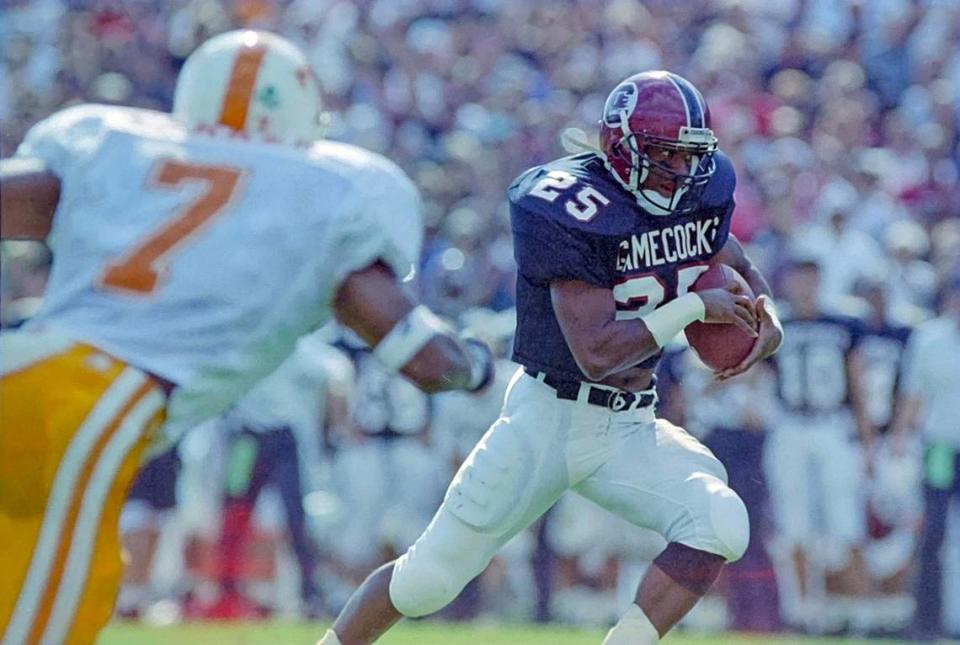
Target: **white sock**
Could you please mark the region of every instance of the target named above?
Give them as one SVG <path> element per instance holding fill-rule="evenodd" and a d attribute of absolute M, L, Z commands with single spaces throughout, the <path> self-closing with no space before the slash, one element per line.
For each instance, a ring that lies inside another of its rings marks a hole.
<path fill-rule="evenodd" d="M 608 633 L 602 645 L 654 645 L 659 642 L 659 635 L 656 629 L 638 605 L 633 602 L 618 622 Z"/>
<path fill-rule="evenodd" d="M 332 629 L 328 629 L 325 635 L 320 640 L 316 645 L 342 645 L 337 635 Z"/>

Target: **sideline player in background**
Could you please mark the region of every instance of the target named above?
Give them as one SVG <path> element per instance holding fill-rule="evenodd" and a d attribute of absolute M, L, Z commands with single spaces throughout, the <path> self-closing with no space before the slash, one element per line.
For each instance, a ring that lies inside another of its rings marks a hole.
<path fill-rule="evenodd" d="M 606 645 L 645 645 L 656 642 L 688 612 L 716 579 L 724 562 L 739 559 L 748 544 L 748 516 L 741 500 L 727 485 L 725 467 L 686 431 L 654 416 L 654 371 L 663 347 L 694 320 L 733 324 L 760 338 L 745 361 L 719 376 L 737 375 L 776 350 L 782 335 L 769 300 L 769 287 L 729 231 L 733 210 L 734 168 L 718 150 L 703 97 L 687 80 L 668 72 L 648 72 L 628 77 L 608 96 L 600 124 L 600 148 L 527 170 L 509 189 L 515 256 L 518 264 L 517 331 L 513 359 L 521 364 L 508 389 L 500 418 L 482 438 L 456 476 L 430 526 L 405 555 L 375 571 L 357 591 L 320 644 L 360 645 L 373 641 L 403 616 L 429 615 L 450 602 L 506 542 L 550 508 L 569 488 L 638 526 L 658 531 L 669 543 L 645 574 L 631 607 L 605 638 Z M 696 278 L 718 261 L 735 267 L 760 297 L 752 302 L 733 286 L 688 294 Z"/>
<path fill-rule="evenodd" d="M 781 419 L 771 426 L 764 457 L 778 537 L 790 562 L 779 571 L 782 608 L 786 622 L 817 632 L 828 628 L 833 613 L 856 624 L 869 609 L 869 582 L 862 549 L 866 536 L 865 464 L 875 432 L 865 410 L 862 384 L 863 365 L 855 351 L 862 332 L 862 323 L 856 318 L 825 311 L 820 304 L 820 266 L 816 260 L 799 255 L 791 260 L 785 280 L 785 295 L 789 308 L 784 317 L 785 340 L 774 359 Z M 832 590 L 837 595 L 829 605 L 824 594 Z"/>
<path fill-rule="evenodd" d="M 33 126 L 16 156 L 1 166 L 2 238 L 47 239 L 55 257 L 42 308 L 22 331 L 1 335 L 0 433 L 0 556 L 8 579 L 0 590 L 0 630 L 4 642 L 90 643 L 110 616 L 121 573 L 117 528 L 118 513 L 141 457 L 165 417 L 177 427 L 189 427 L 222 411 L 290 354 L 298 338 L 334 316 L 368 342 L 381 360 L 428 391 L 481 388 L 490 378 L 491 358 L 483 344 L 462 341 L 402 289 L 399 280 L 418 258 L 420 229 L 418 192 L 398 168 L 384 158 L 352 146 L 316 141 L 320 104 L 317 84 L 303 54 L 287 41 L 267 33 L 242 30 L 214 37 L 189 57 L 178 79 L 173 114 L 121 107 L 82 105 L 64 110 Z"/>
<path fill-rule="evenodd" d="M 372 355 L 369 347 L 344 329 L 332 345 L 349 357 L 354 369 L 354 391 L 350 401 L 349 426 L 341 429 L 329 466 L 331 488 L 350 510 L 338 529 L 336 538 L 329 547 L 345 578 L 345 592 L 352 590 L 372 568 L 402 552 L 412 543 L 428 523 L 437 504 L 442 497 L 448 476 L 434 442 L 431 427 L 432 405 L 430 398 L 410 384 L 408 380 L 387 370 Z"/>
<path fill-rule="evenodd" d="M 939 316 L 918 326 L 909 340 L 904 361 L 902 390 L 892 430 L 897 451 L 904 452 L 911 433 L 918 431 L 923 451 L 923 520 L 916 556 L 917 568 L 912 587 L 917 609 L 907 636 L 913 641 L 935 641 L 944 631 L 943 617 L 944 591 L 943 583 L 944 557 L 943 548 L 951 504 L 960 501 L 960 365 L 960 266 L 956 266 L 942 286 Z"/>
<path fill-rule="evenodd" d="M 863 413 L 878 436 L 886 436 L 894 418 L 896 404 L 899 398 L 901 366 L 905 350 L 912 328 L 891 312 L 887 288 L 883 281 L 876 279 L 863 279 L 856 286 L 856 294 L 865 301 L 867 308 L 855 354 L 862 369 Z"/>
<path fill-rule="evenodd" d="M 867 473 L 867 534 L 864 557 L 873 592 L 869 604 L 873 611 L 859 618 L 863 624 L 850 625 L 855 632 L 891 632 L 906 626 L 913 609 L 908 590 L 922 504 L 919 444 L 916 440 L 910 442 L 909 451 L 898 451 L 891 428 L 901 396 L 901 373 L 908 340 L 912 332 L 910 317 L 917 318 L 921 311 L 913 307 L 891 307 L 887 280 L 860 279 L 854 291 L 867 305 L 855 356 L 862 369 L 864 413 L 877 435 L 868 462 L 870 467 Z"/>

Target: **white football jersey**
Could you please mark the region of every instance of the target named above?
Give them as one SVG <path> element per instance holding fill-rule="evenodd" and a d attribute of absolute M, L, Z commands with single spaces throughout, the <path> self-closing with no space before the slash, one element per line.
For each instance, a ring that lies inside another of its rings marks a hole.
<path fill-rule="evenodd" d="M 298 338 L 331 318 L 331 299 L 346 275 L 382 258 L 399 277 L 408 274 L 419 255 L 422 231 L 419 196 L 414 186 L 398 167 L 379 155 L 345 144 L 321 141 L 308 150 L 189 131 L 167 114 L 132 108 L 82 105 L 61 111 L 34 126 L 16 154 L 43 159 L 61 179 L 61 196 L 48 242 L 55 258 L 43 305 L 30 325 L 52 327 L 177 384 L 167 412 L 172 423 L 186 425 L 219 414 L 292 352 Z"/>
<path fill-rule="evenodd" d="M 258 383 L 238 401 L 228 414 L 232 421 L 253 431 L 264 431 L 286 426 L 291 427 L 299 435 L 310 438 L 315 444 L 323 425 L 327 392 L 351 388 L 355 377 L 355 370 L 348 356 L 327 342 L 329 335 L 324 329 L 301 338 L 292 354 L 274 371 Z"/>

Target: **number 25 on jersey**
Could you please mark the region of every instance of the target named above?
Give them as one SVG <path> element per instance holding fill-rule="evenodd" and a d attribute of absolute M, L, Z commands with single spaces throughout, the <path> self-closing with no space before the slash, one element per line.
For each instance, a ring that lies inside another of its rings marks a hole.
<path fill-rule="evenodd" d="M 608 205 L 611 201 L 595 188 L 589 185 L 581 188 L 574 197 L 565 201 L 565 209 L 567 213 L 582 222 L 587 222 L 593 219 L 598 213 L 599 207 Z M 552 203 L 564 192 L 573 186 L 578 181 L 575 176 L 565 171 L 556 170 L 550 172 L 531 189 L 530 194 Z"/>
<path fill-rule="evenodd" d="M 668 294 L 663 282 L 656 275 L 652 274 L 629 276 L 620 281 L 612 288 L 617 308 L 616 316 L 618 320 L 639 318 L 651 312 L 667 300 Z M 608 205 L 611 201 L 595 188 L 589 185 L 581 188 L 573 198 L 566 200 L 565 209 L 568 214 L 580 221 L 587 222 L 593 219 L 599 212 L 599 207 Z M 566 171 L 554 170 L 539 180 L 531 190 L 529 194 L 552 203 L 563 193 L 572 188 L 577 183 L 577 177 Z M 706 264 L 695 264 L 677 268 L 676 297 L 683 296 L 699 276 L 709 268 Z"/>
<path fill-rule="evenodd" d="M 237 190 L 242 171 L 229 167 L 186 163 L 170 159 L 162 161 L 148 181 L 147 188 L 158 190 L 175 190 L 189 183 L 201 183 L 203 187 L 197 196 L 180 210 L 168 221 L 139 242 L 134 248 L 114 262 L 107 265 L 100 279 L 100 287 L 147 296 L 156 290 L 171 257 L 178 248 L 186 243 L 215 218 L 223 213 Z"/>

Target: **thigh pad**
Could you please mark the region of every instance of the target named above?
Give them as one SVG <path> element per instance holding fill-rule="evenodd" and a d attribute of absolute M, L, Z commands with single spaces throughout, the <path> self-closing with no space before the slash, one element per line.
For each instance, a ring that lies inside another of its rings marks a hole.
<path fill-rule="evenodd" d="M 478 530 L 487 533 L 500 533 L 506 531 L 517 520 L 529 503 L 529 497 L 537 471 L 532 449 L 515 428 L 511 428 L 509 422 L 501 420 L 493 427 L 474 449 L 457 474 L 447 494 L 445 505 L 456 517 Z"/>

